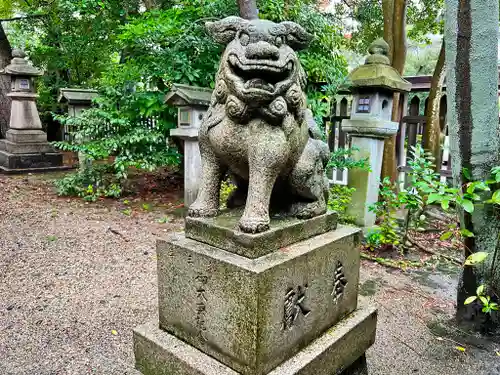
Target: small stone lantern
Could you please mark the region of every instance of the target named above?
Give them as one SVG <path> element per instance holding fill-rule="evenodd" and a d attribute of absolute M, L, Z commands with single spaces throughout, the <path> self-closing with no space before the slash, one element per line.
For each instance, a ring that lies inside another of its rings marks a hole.
<path fill-rule="evenodd" d="M 23 51 L 16 49 L 12 52 L 12 62 L 0 73 L 11 76 L 11 92 L 7 95 L 12 99 L 10 123 L 4 140 L 0 140 L 0 169 L 6 172 L 34 172 L 58 169 L 62 168 L 63 162 L 62 154 L 55 151 L 47 141 L 47 136 L 43 129 L 36 105 L 36 100 L 38 96 L 35 91 L 34 82 L 34 77 L 41 76 L 42 72 L 29 64 Z"/>
<path fill-rule="evenodd" d="M 204 115 L 208 109 L 211 100 L 212 90 L 207 88 L 196 87 L 179 84 L 174 84 L 171 91 L 166 95 L 165 103 L 178 107 L 178 127 L 170 131 L 171 136 L 178 137 L 184 141 L 184 203 L 187 208 L 196 199 L 201 176 L 201 158 L 199 149 L 198 138 L 199 130 Z"/>
<path fill-rule="evenodd" d="M 69 116 L 74 117 L 79 116 L 82 111 L 91 108 L 93 99 L 95 99 L 98 95 L 98 91 L 89 89 L 69 88 L 62 88 L 58 98 L 58 102 L 62 104 L 67 104 L 67 111 Z M 67 141 L 71 141 L 71 132 L 67 125 L 64 125 L 63 132 L 63 140 Z"/>
<path fill-rule="evenodd" d="M 393 102 L 393 96 L 395 92 L 409 92 L 412 84 L 403 79 L 397 70 L 390 66 L 388 55 L 389 45 L 382 39 L 378 39 L 369 48 L 369 55 L 366 59 L 365 64 L 353 70 L 349 76 L 351 91 L 353 95 L 351 118 L 342 122 L 342 129 L 350 135 L 352 139 L 351 147 L 361 150 L 354 156 L 359 159 L 368 158 L 371 171 L 349 170 L 348 186 L 356 188 L 348 214 L 354 216 L 358 225 L 369 227 L 375 224 L 375 214 L 368 211 L 368 207 L 378 201 L 380 179 L 384 149 L 384 140 L 398 133 L 399 123 L 391 121 Z"/>

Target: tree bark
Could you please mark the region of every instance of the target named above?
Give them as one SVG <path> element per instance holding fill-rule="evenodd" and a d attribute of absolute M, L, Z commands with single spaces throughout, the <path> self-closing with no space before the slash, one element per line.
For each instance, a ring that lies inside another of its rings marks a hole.
<path fill-rule="evenodd" d="M 9 124 L 10 120 L 11 104 L 11 99 L 7 95 L 8 92 L 10 92 L 10 78 L 6 75 L 0 75 L 0 138 L 5 137 Z M 11 54 L 12 50 L 9 42 L 2 26 L 0 22 L 0 70 L 6 67 L 10 63 L 12 58 Z"/>
<path fill-rule="evenodd" d="M 436 171 L 439 172 L 441 164 L 441 135 L 440 112 L 440 108 L 442 93 L 442 89 L 446 73 L 445 68 L 445 41 L 443 40 L 440 52 L 433 75 L 428 100 L 428 104 L 426 114 L 426 125 L 423 137 L 423 144 L 425 149 L 430 152 L 435 159 Z"/>
<path fill-rule="evenodd" d="M 238 0 L 238 3 L 240 11 L 240 16 L 245 19 L 249 19 L 249 20 L 258 18 L 258 12 L 256 2 L 256 0 Z"/>
<path fill-rule="evenodd" d="M 488 179 L 491 168 L 500 164 L 500 135 L 498 119 L 498 72 L 497 61 L 499 6 L 498 0 L 446 0 L 446 21 L 445 25 L 448 116 L 453 175 L 456 185 L 463 187 L 466 182 L 462 170 L 466 168 L 474 180 Z M 465 267 L 459 281 L 457 296 L 457 319 L 461 322 L 471 322 L 474 328 L 482 329 L 484 321 L 490 317 L 481 312 L 480 306 L 474 303 L 466 306 L 464 302 L 467 297 L 476 295 L 476 288 L 483 283 L 488 284 L 488 294 L 492 296 L 500 296 L 500 216 L 491 205 L 476 205 L 473 214 L 464 212 L 461 219 L 461 226 L 473 232 L 475 236 L 465 240 L 465 256 L 481 251 L 489 253 L 486 262 L 478 267 Z"/>
<path fill-rule="evenodd" d="M 407 0 L 383 0 L 382 4 L 384 17 L 384 36 L 390 47 L 390 57 L 392 66 L 402 75 L 404 71 L 404 67 L 407 53 L 406 30 L 406 20 Z M 388 138 L 385 142 L 381 178 L 389 177 L 394 183 L 397 179 L 396 136 Z M 401 95 L 395 92 L 393 100 L 392 120 L 396 122 L 400 122 L 401 116 L 401 105 L 400 101 Z"/>
<path fill-rule="evenodd" d="M 388 56 L 391 62 L 393 61 L 394 39 L 394 30 L 393 26 L 394 10 L 394 0 L 382 0 L 382 6 L 384 22 L 384 37 L 385 41 L 389 44 L 389 52 Z"/>

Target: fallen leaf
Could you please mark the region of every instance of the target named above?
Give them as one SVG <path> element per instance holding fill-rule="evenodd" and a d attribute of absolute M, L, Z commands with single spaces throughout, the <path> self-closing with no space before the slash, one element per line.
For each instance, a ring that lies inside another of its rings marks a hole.
<path fill-rule="evenodd" d="M 111 330 L 111 332 L 113 335 L 117 335 L 119 333 L 115 330 Z"/>
<path fill-rule="evenodd" d="M 454 348 L 461 352 L 465 352 L 466 350 L 465 348 L 460 346 L 457 346 Z"/>

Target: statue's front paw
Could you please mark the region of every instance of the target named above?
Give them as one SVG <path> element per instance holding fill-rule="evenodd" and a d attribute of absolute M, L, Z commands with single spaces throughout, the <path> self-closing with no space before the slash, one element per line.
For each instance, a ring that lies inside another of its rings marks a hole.
<path fill-rule="evenodd" d="M 205 205 L 194 202 L 189 208 L 188 211 L 187 216 L 192 217 L 212 217 L 217 216 L 218 212 L 218 208 L 209 207 Z"/>
<path fill-rule="evenodd" d="M 252 233 L 254 234 L 263 232 L 269 230 L 270 226 L 270 218 L 253 217 L 249 217 L 243 216 L 239 223 L 240 230 L 246 233 Z"/>
<path fill-rule="evenodd" d="M 326 205 L 316 201 L 315 202 L 305 203 L 297 203 L 292 206 L 291 211 L 293 215 L 302 220 L 310 219 L 323 214 L 326 213 L 327 209 Z"/>

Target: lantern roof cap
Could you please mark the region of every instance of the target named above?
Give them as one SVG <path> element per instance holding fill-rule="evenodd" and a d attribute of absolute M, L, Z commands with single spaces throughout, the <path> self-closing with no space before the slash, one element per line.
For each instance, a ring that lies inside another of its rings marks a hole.
<path fill-rule="evenodd" d="M 1 72 L 2 74 L 14 76 L 25 76 L 32 77 L 44 75 L 42 71 L 32 66 L 26 59 L 26 55 L 24 51 L 19 49 L 14 49 L 12 52 L 13 59 L 12 59 L 10 64 L 4 68 Z"/>
<path fill-rule="evenodd" d="M 401 76 L 397 70 L 390 65 L 390 61 L 388 56 L 389 50 L 389 46 L 384 39 L 376 39 L 370 46 L 368 50 L 369 54 L 366 59 L 364 64 L 358 67 L 351 72 L 348 77 L 348 87 L 354 91 L 359 91 L 364 88 L 376 88 L 399 92 L 409 92 L 411 89 L 411 83 L 407 81 Z"/>

